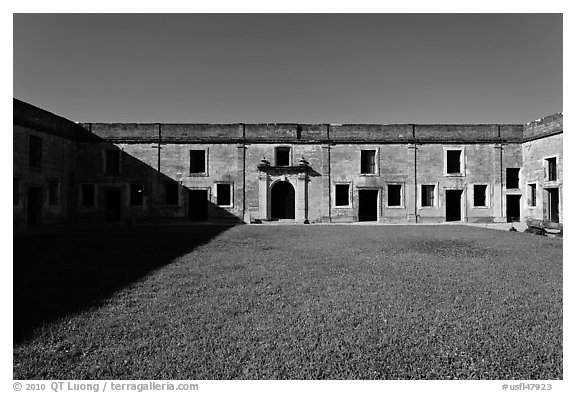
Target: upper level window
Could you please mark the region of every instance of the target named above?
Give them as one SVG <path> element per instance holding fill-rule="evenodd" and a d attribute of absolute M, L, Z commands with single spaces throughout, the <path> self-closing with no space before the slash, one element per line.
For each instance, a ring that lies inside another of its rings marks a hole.
<path fill-rule="evenodd" d="M 462 165 L 462 150 L 446 150 L 446 174 L 460 174 L 463 172 Z"/>
<path fill-rule="evenodd" d="M 529 192 L 528 198 L 528 202 L 529 206 L 534 207 L 537 205 L 537 199 L 536 188 L 536 184 L 534 183 L 530 184 L 528 184 L 528 194 Z"/>
<path fill-rule="evenodd" d="M 206 150 L 190 150 L 190 174 L 206 174 Z"/>
<path fill-rule="evenodd" d="M 38 169 L 41 168 L 42 160 L 42 138 L 38 137 L 39 136 L 30 135 L 29 144 L 29 167 Z"/>
<path fill-rule="evenodd" d="M 275 150 L 275 162 L 276 166 L 289 166 L 290 164 L 290 147 L 277 147 Z"/>
<path fill-rule="evenodd" d="M 509 189 L 515 189 L 519 188 L 519 173 L 520 169 L 518 168 L 506 168 L 506 188 Z"/>
<path fill-rule="evenodd" d="M 554 157 L 546 159 L 547 163 L 548 182 L 549 181 L 556 181 L 557 179 L 557 167 L 556 158 Z"/>
<path fill-rule="evenodd" d="M 142 206 L 143 204 L 144 186 L 141 184 L 131 184 L 130 187 L 130 205 L 135 206 Z"/>
<path fill-rule="evenodd" d="M 105 174 L 110 175 L 120 174 L 120 150 L 105 150 Z"/>
<path fill-rule="evenodd" d="M 361 174 L 376 174 L 376 150 L 361 150 Z"/>

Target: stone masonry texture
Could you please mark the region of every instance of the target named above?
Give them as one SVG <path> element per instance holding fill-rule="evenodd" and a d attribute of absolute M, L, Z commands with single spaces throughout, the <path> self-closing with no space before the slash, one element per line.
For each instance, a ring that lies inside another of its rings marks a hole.
<path fill-rule="evenodd" d="M 168 124 L 104 123 L 77 124 L 14 98 L 14 184 L 16 188 L 13 210 L 15 228 L 26 228 L 33 213 L 29 195 L 32 188 L 42 190 L 41 225 L 76 222 L 99 222 L 109 219 L 111 210 L 117 209 L 116 219 L 129 222 L 181 221 L 198 218 L 192 213 L 199 208 L 194 192 L 199 192 L 206 201 L 204 220 L 213 221 L 259 222 L 275 219 L 272 212 L 278 210 L 278 204 L 293 212 L 296 222 L 354 222 L 360 220 L 360 211 L 369 210 L 370 220 L 383 223 L 442 222 L 455 214 L 458 221 L 483 222 L 506 221 L 513 206 L 507 206 L 508 195 L 520 196 L 520 221 L 529 218 L 550 219 L 553 201 L 549 195 L 557 189 L 559 196 L 559 222 L 563 221 L 562 187 L 563 161 L 562 150 L 563 114 L 555 114 L 523 125 L 497 124 L 432 125 L 412 124 L 297 124 L 293 123 L 241 124 Z M 33 135 L 42 139 L 42 160 L 40 168 L 30 168 L 30 139 Z M 520 168 L 520 188 L 512 189 L 506 186 L 506 168 Z M 336 185 L 348 185 L 349 204 L 336 206 Z M 118 152 L 119 172 L 112 173 L 105 167 L 109 151 Z M 204 172 L 191 172 L 191 156 L 199 151 L 204 160 Z M 457 151 L 459 171 L 448 173 L 448 151 Z M 94 204 L 83 204 L 82 191 L 84 184 L 94 189 Z M 374 155 L 369 173 L 362 173 L 362 154 Z M 49 204 L 50 184 L 58 184 L 59 199 Z M 277 165 L 278 151 L 284 149 L 288 155 L 288 165 Z M 485 190 L 484 205 L 475 206 L 475 190 Z M 362 190 L 373 190 L 378 194 L 375 200 L 362 200 Z M 432 201 L 425 201 L 423 186 L 433 186 Z M 536 184 L 536 206 L 531 206 L 528 192 Z M 278 195 L 278 184 L 290 184 L 288 195 Z M 167 204 L 167 194 L 176 189 L 177 203 Z M 556 178 L 548 179 L 551 160 L 556 164 Z M 390 187 L 400 191 L 400 202 L 389 195 Z M 142 203 L 135 202 L 134 192 L 142 193 Z M 457 191 L 458 200 L 450 200 L 451 191 Z M 219 196 L 218 192 L 229 192 L 229 197 Z"/>

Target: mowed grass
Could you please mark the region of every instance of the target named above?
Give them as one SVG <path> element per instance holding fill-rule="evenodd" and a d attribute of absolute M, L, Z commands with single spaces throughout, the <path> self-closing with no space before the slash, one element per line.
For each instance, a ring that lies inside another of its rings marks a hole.
<path fill-rule="evenodd" d="M 460 226 L 236 226 L 111 294 L 97 305 L 46 324 L 14 347 L 14 379 L 531 379 L 562 379 L 562 239 Z M 159 237 L 164 236 L 162 228 L 149 227 Z"/>

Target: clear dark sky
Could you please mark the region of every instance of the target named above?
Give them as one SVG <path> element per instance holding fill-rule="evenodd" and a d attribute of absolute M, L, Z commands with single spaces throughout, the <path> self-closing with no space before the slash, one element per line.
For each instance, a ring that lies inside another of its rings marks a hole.
<path fill-rule="evenodd" d="M 524 123 L 562 110 L 562 14 L 432 14 L 428 15 L 376 14 L 257 15 L 253 14 L 180 15 L 162 14 L 129 15 L 85 14 L 15 14 L 14 19 L 14 97 L 76 121 L 87 122 L 200 122 L 399 123 Z"/>

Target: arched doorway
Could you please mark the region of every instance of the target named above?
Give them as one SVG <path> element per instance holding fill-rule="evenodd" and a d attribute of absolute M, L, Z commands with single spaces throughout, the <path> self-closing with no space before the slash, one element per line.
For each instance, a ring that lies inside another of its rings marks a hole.
<path fill-rule="evenodd" d="M 295 219 L 295 191 L 293 186 L 287 181 L 279 181 L 272 186 L 271 195 L 271 219 Z"/>

